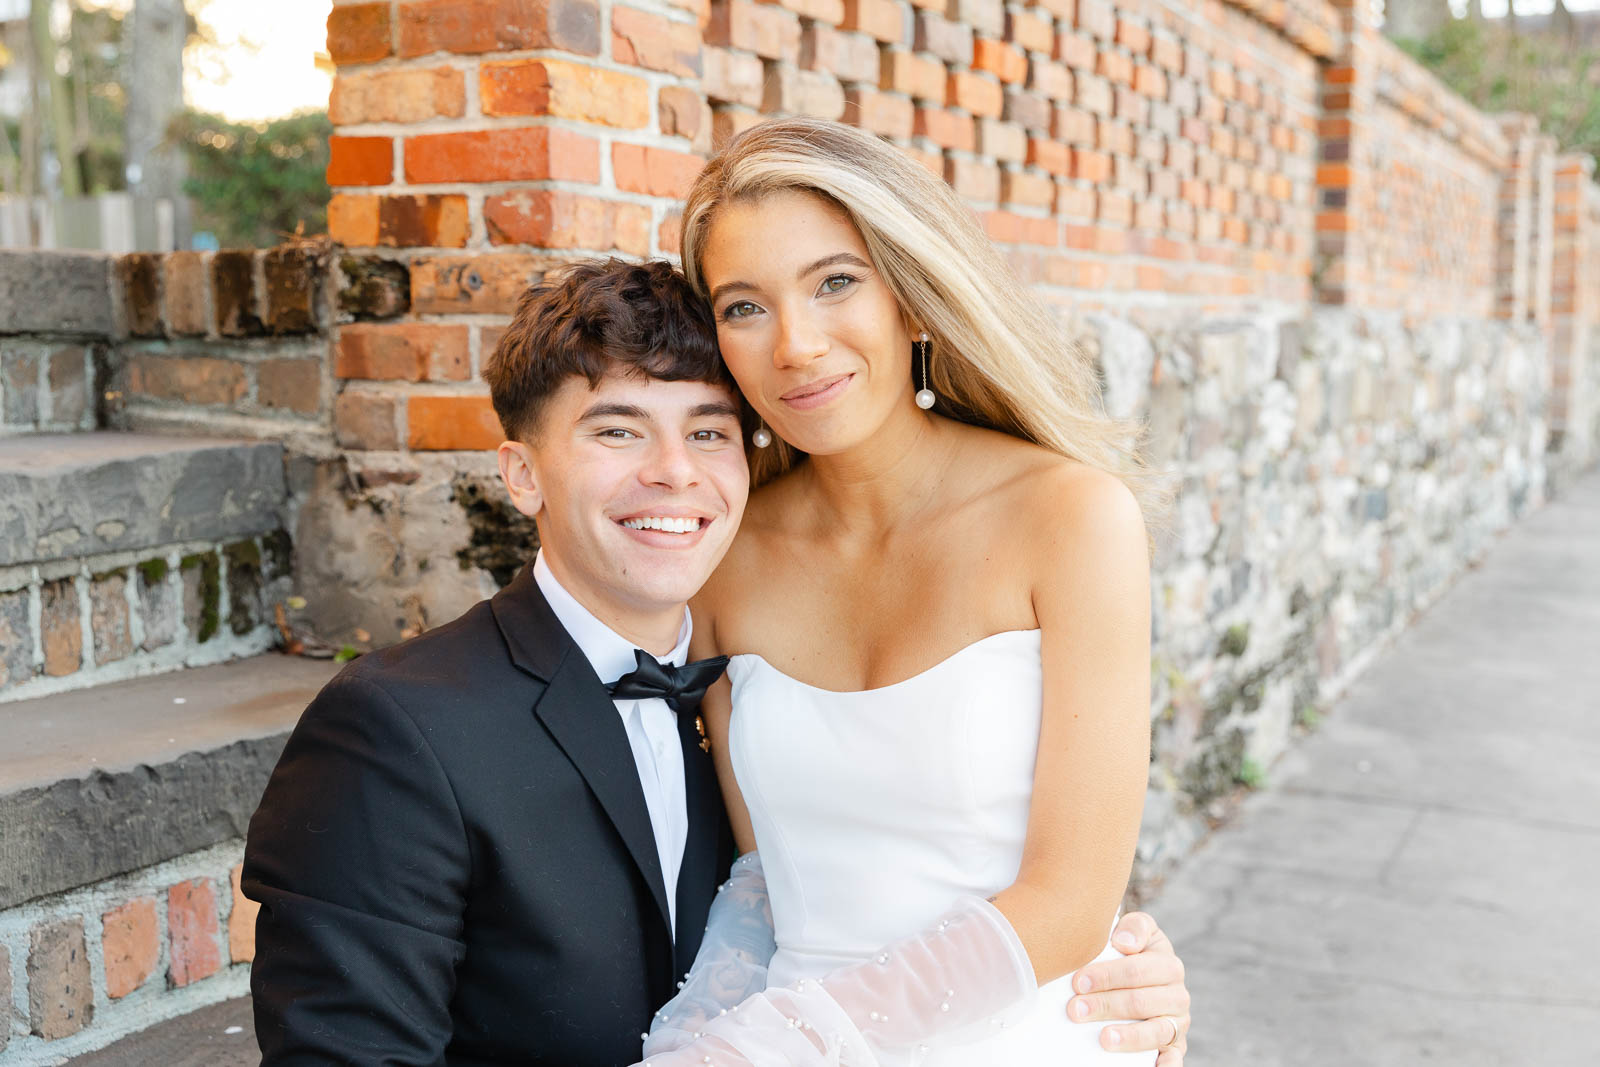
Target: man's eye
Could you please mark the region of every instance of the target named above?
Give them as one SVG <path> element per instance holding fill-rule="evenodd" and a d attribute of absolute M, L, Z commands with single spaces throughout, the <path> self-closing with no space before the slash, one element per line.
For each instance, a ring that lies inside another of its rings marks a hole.
<path fill-rule="evenodd" d="M 821 291 L 826 294 L 834 294 L 843 291 L 858 280 L 854 276 L 847 274 L 835 274 L 823 280 L 821 287 Z"/>
<path fill-rule="evenodd" d="M 693 432 L 690 436 L 691 440 L 699 442 L 710 442 L 728 440 L 727 435 L 721 431 L 708 429 Z"/>
<path fill-rule="evenodd" d="M 724 321 L 739 319 L 749 316 L 757 310 L 756 305 L 749 301 L 736 301 L 725 308 L 721 316 Z"/>
<path fill-rule="evenodd" d="M 632 431 L 621 428 L 608 428 L 599 431 L 598 435 L 602 438 L 614 440 L 624 440 L 629 439 L 635 436 Z"/>

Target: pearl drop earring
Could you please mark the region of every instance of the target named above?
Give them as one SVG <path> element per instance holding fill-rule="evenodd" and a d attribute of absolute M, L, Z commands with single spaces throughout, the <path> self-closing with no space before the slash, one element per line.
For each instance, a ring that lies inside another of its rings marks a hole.
<path fill-rule="evenodd" d="M 770 446 L 772 442 L 772 436 L 769 430 L 762 424 L 752 434 L 752 442 L 758 449 L 764 449 Z"/>
<path fill-rule="evenodd" d="M 936 394 L 929 388 L 928 377 L 928 355 L 931 344 L 929 336 L 926 332 L 920 332 L 916 346 L 920 358 L 922 387 L 915 393 L 914 400 L 919 409 L 928 410 L 934 406 L 936 401 Z"/>

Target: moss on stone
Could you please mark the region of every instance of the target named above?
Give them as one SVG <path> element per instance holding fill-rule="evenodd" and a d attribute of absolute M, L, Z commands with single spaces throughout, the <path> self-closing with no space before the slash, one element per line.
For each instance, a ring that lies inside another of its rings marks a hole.
<path fill-rule="evenodd" d="M 209 552 L 185 556 L 180 563 L 180 570 L 184 571 L 199 568 L 199 617 L 197 631 L 197 643 L 205 643 L 218 632 L 220 625 L 220 593 L 221 589 L 220 560 L 216 554 Z"/>
<path fill-rule="evenodd" d="M 159 585 L 165 581 L 169 573 L 169 566 L 167 560 L 162 557 L 141 561 L 136 567 L 146 586 L 154 586 Z"/>
<path fill-rule="evenodd" d="M 1222 638 L 1220 648 L 1221 654 L 1237 657 L 1242 656 L 1248 646 L 1250 631 L 1249 623 L 1238 623 L 1229 627 Z"/>
<path fill-rule="evenodd" d="M 118 577 L 126 579 L 127 575 L 127 568 L 114 568 L 104 572 L 92 574 L 91 579 L 93 583 L 99 583 Z"/>
<path fill-rule="evenodd" d="M 282 530 L 276 530 L 262 538 L 262 546 L 265 556 L 267 577 L 272 578 L 280 577 L 291 573 L 293 562 L 292 542 L 288 534 Z"/>
<path fill-rule="evenodd" d="M 234 635 L 241 636 L 249 633 L 258 623 L 259 606 L 262 583 L 261 565 L 262 557 L 260 548 L 252 539 L 224 546 L 223 552 L 228 562 L 227 580 L 230 597 L 229 625 Z"/>

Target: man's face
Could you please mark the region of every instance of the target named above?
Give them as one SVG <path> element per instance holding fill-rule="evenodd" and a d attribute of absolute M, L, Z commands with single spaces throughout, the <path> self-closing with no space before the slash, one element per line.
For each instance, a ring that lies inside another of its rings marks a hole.
<path fill-rule="evenodd" d="M 572 376 L 547 401 L 530 442 L 501 445 L 501 468 L 516 507 L 536 518 L 545 557 L 564 587 L 612 627 L 636 639 L 656 621 L 669 619 L 675 632 L 682 606 L 700 589 L 722 558 L 737 528 L 748 495 L 749 479 L 734 395 L 725 387 L 697 382 L 674 382 L 612 374 L 591 390 L 585 378 Z"/>

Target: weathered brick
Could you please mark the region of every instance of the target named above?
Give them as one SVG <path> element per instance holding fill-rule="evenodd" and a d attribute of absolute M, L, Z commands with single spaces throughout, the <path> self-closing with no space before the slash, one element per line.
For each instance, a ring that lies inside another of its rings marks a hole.
<path fill-rule="evenodd" d="M 920 101 L 942 103 L 946 84 L 946 70 L 942 62 L 923 56 L 899 50 L 884 49 L 881 53 L 879 76 L 879 88 L 909 95 Z"/>
<path fill-rule="evenodd" d="M 614 143 L 612 149 L 612 167 L 615 184 L 619 190 L 677 199 L 685 197 L 695 178 L 703 168 L 705 162 L 700 156 L 662 148 L 621 143 Z"/>
<path fill-rule="evenodd" d="M 121 288 L 128 330 L 132 337 L 157 337 L 161 336 L 160 301 L 161 256 L 147 253 L 133 253 L 118 257 L 115 264 L 116 277 Z"/>
<path fill-rule="evenodd" d="M 465 81 L 462 71 L 446 67 L 343 73 L 336 76 L 329 99 L 329 118 L 337 127 L 368 123 L 413 123 L 435 118 L 462 116 L 465 112 Z"/>
<path fill-rule="evenodd" d="M 592 0 L 422 0 L 400 4 L 400 56 L 409 57 L 440 51 L 468 54 L 550 48 L 590 56 L 600 54 L 599 12 Z"/>
<path fill-rule="evenodd" d="M 844 0 L 844 17 L 840 24 L 843 29 L 857 31 L 867 34 L 881 42 L 891 44 L 903 41 L 905 34 L 904 10 L 896 0 Z"/>
<path fill-rule="evenodd" d="M 30 619 L 30 596 L 27 588 L 0 593 L 0 690 L 27 681 L 34 676 L 33 659 L 34 640 Z M 6 1017 L 0 1011 L 0 1021 Z"/>
<path fill-rule="evenodd" d="M 1030 52 L 1049 54 L 1053 50 L 1055 36 L 1053 23 L 1049 16 L 1034 10 L 1011 10 L 1006 11 L 1006 39 L 1018 47 Z"/>
<path fill-rule="evenodd" d="M 539 126 L 413 136 L 404 143 L 406 181 L 414 183 L 567 180 L 593 184 L 599 182 L 599 145 L 595 140 L 565 129 Z"/>
<path fill-rule="evenodd" d="M 1000 168 L 988 162 L 951 156 L 945 160 L 945 178 L 958 195 L 970 200 L 992 204 L 998 200 L 1000 188 Z"/>
<path fill-rule="evenodd" d="M 408 401 L 408 446 L 416 451 L 493 450 L 505 437 L 488 395 L 414 395 Z"/>
<path fill-rule="evenodd" d="M 179 617 L 178 603 L 169 578 L 169 564 L 163 557 L 144 561 L 136 566 L 137 577 L 136 586 L 144 633 L 142 648 L 148 652 L 170 644 L 177 638 Z"/>
<path fill-rule="evenodd" d="M 95 578 L 90 584 L 91 630 L 93 640 L 94 660 L 97 665 L 113 662 L 124 658 L 132 652 L 126 572 L 118 572 Z"/>
<path fill-rule="evenodd" d="M 844 0 L 777 0 L 778 5 L 798 15 L 803 19 L 821 24 L 825 28 L 836 27 L 844 17 Z"/>
<path fill-rule="evenodd" d="M 89 412 L 89 358 L 87 350 L 79 345 L 54 349 L 47 357 L 45 384 L 49 399 L 50 422 L 57 425 L 77 426 L 83 423 Z"/>
<path fill-rule="evenodd" d="M 914 105 L 910 97 L 884 92 L 868 87 L 858 87 L 847 90 L 845 113 L 848 121 L 878 135 L 898 139 L 911 137 L 913 130 Z"/>
<path fill-rule="evenodd" d="M 1003 112 L 1003 92 L 1000 82 L 972 71 L 952 71 L 947 79 L 946 102 L 949 106 L 961 108 L 976 116 L 998 118 Z"/>
<path fill-rule="evenodd" d="M 1113 83 L 1131 85 L 1133 80 L 1133 61 L 1123 53 L 1112 51 L 1102 51 L 1097 54 L 1095 72 Z"/>
<path fill-rule="evenodd" d="M 133 393 L 158 399 L 178 401 L 202 405 L 222 406 L 236 404 L 246 393 L 247 381 L 243 367 L 236 362 L 208 357 L 163 356 L 140 353 L 129 358 L 128 388 Z"/>
<path fill-rule="evenodd" d="M 1031 207 L 1051 208 L 1055 194 L 1054 182 L 1047 176 L 1016 169 L 1006 169 L 1002 171 L 1000 200 L 1005 203 Z"/>
<path fill-rule="evenodd" d="M 384 58 L 391 53 L 391 4 L 384 2 L 333 6 L 327 20 L 327 42 L 329 55 L 335 63 L 341 66 L 371 62 Z"/>
<path fill-rule="evenodd" d="M 1020 125 L 993 119 L 979 119 L 978 124 L 977 150 L 979 154 L 1000 162 L 1022 163 L 1025 159 L 1027 150 L 1027 133 Z"/>
<path fill-rule="evenodd" d="M 700 53 L 701 34 L 695 23 L 668 19 L 659 15 L 620 5 L 611 10 L 612 56 L 616 62 L 674 74 L 684 77 L 698 77 L 701 72 Z"/>
<path fill-rule="evenodd" d="M 30 1032 L 47 1040 L 57 1040 L 79 1032 L 93 1020 L 94 996 L 82 918 L 70 918 L 40 924 L 32 928 L 27 966 Z"/>
<path fill-rule="evenodd" d="M 314 246 L 301 244 L 280 245 L 264 252 L 261 257 L 266 301 L 266 327 L 275 335 L 301 334 L 313 331 L 316 326 L 315 302 L 321 267 L 321 251 Z"/>
<path fill-rule="evenodd" d="M 1111 158 L 1104 153 L 1081 148 L 1074 148 L 1073 153 L 1072 178 L 1094 182 L 1103 182 L 1111 176 Z"/>
<path fill-rule="evenodd" d="M 1114 95 L 1111 83 L 1103 77 L 1086 71 L 1075 73 L 1075 92 L 1074 101 L 1077 107 L 1098 116 L 1109 117 L 1114 113 Z"/>
<path fill-rule="evenodd" d="M 1076 11 L 1076 24 L 1078 28 L 1108 43 L 1113 40 L 1116 28 L 1116 20 L 1114 10 L 1108 0 L 1077 0 Z"/>
<path fill-rule="evenodd" d="M 990 72 L 1004 84 L 1018 84 L 1026 80 L 1028 69 L 1028 59 L 1021 50 L 1000 41 L 980 37 L 975 40 L 974 56 L 972 64 L 975 69 Z"/>
<path fill-rule="evenodd" d="M 82 664 L 83 645 L 79 611 L 79 595 L 74 580 L 70 577 L 44 583 L 41 588 L 42 613 L 41 622 L 41 637 L 44 654 L 44 670 L 47 675 L 58 677 L 74 674 Z"/>
<path fill-rule="evenodd" d="M 708 46 L 702 49 L 703 74 L 701 84 L 709 101 L 739 104 L 753 108 L 760 107 L 764 90 L 764 65 L 758 57 L 732 50 Z"/>
<path fill-rule="evenodd" d="M 949 0 L 944 14 L 951 19 L 973 28 L 978 35 L 999 39 L 1005 32 L 1005 18 L 1003 0 Z"/>
<path fill-rule="evenodd" d="M 521 295 L 528 286 L 537 282 L 544 272 L 560 262 L 531 256 L 500 253 L 480 256 L 432 257 L 414 260 L 411 265 L 411 309 L 419 314 L 454 313 L 512 314 Z"/>
<path fill-rule="evenodd" d="M 218 334 L 224 337 L 260 336 L 266 331 L 257 311 L 253 253 L 245 251 L 220 251 L 213 255 L 211 263 L 211 277 L 215 328 Z"/>
<path fill-rule="evenodd" d="M 792 65 L 781 63 L 768 63 L 763 104 L 763 110 L 770 114 L 775 113 L 799 115 L 828 120 L 837 120 L 843 117 L 846 102 L 843 89 L 834 75 L 824 72 L 802 70 Z"/>
<path fill-rule="evenodd" d="M 713 110 L 713 150 L 717 149 L 725 145 L 734 137 L 765 119 L 760 112 L 737 106 L 719 106 Z"/>
<path fill-rule="evenodd" d="M 329 141 L 329 161 L 326 172 L 327 183 L 332 187 L 384 185 L 393 181 L 394 141 L 389 137 L 350 137 L 332 136 Z"/>
<path fill-rule="evenodd" d="M 408 322 L 392 324 L 352 324 L 342 328 L 336 346 L 334 374 L 343 379 L 395 380 L 464 380 L 470 376 L 469 327 L 462 325 Z"/>
<path fill-rule="evenodd" d="M 709 151 L 710 145 L 711 111 L 708 103 L 700 92 L 688 86 L 662 86 L 658 92 L 659 129 L 663 135 L 687 138 L 695 150 L 700 152 Z"/>
<path fill-rule="evenodd" d="M 1074 71 L 1091 72 L 1095 65 L 1097 50 L 1094 40 L 1085 33 L 1065 31 L 1057 35 L 1054 52 L 1054 58 Z"/>
<path fill-rule="evenodd" d="M 213 882 L 206 878 L 196 878 L 170 887 L 167 894 L 167 916 L 169 952 L 169 981 L 173 987 L 183 987 L 211 976 L 220 969 L 221 961 L 218 943 L 219 928 L 216 896 Z"/>
<path fill-rule="evenodd" d="M 203 336 L 208 333 L 211 322 L 207 263 L 204 252 L 180 251 L 166 255 L 163 264 L 163 297 L 164 319 L 169 333 L 175 336 Z"/>
<path fill-rule="evenodd" d="M 230 871 L 230 882 L 232 894 L 232 903 L 227 926 L 230 959 L 232 963 L 252 963 L 255 955 L 255 928 L 260 905 L 243 895 L 241 886 L 242 863 L 232 867 Z"/>
<path fill-rule="evenodd" d="M 971 116 L 948 111 L 940 107 L 921 107 L 916 109 L 914 116 L 914 135 L 927 138 L 943 148 L 961 151 L 973 151 L 976 146 L 976 122 Z"/>
<path fill-rule="evenodd" d="M 484 114 L 494 116 L 538 115 L 633 129 L 649 125 L 649 84 L 641 77 L 555 59 L 534 60 L 485 62 L 480 71 L 480 94 Z"/>
<path fill-rule="evenodd" d="M 371 255 L 344 255 L 338 260 L 342 278 L 338 299 L 340 308 L 357 319 L 390 318 L 409 311 L 409 270 L 406 263 Z"/>
<path fill-rule="evenodd" d="M 154 971 L 159 960 L 160 948 L 156 901 L 150 897 L 139 897 L 102 914 L 102 949 L 107 997 L 114 999 L 122 998 L 137 990 Z"/>
<path fill-rule="evenodd" d="M 1063 64 L 1035 56 L 1030 58 L 1028 77 L 1026 84 L 1028 90 L 1059 102 L 1069 102 L 1074 96 L 1074 78 L 1071 70 Z"/>
<path fill-rule="evenodd" d="M 338 193 L 329 198 L 326 214 L 328 232 L 332 240 L 348 247 L 372 247 L 378 244 L 379 232 L 380 198 L 375 195 L 362 195 Z"/>
<path fill-rule="evenodd" d="M 1074 108 L 1055 108 L 1052 124 L 1052 137 L 1065 145 L 1091 147 L 1095 144 L 1097 122 L 1095 116 L 1088 112 Z"/>
<path fill-rule="evenodd" d="M 718 0 L 711 5 L 711 18 L 705 29 L 705 42 L 711 45 L 752 52 L 763 58 L 794 63 L 799 57 L 800 22 L 795 14 L 782 8 L 752 0 Z"/>
<path fill-rule="evenodd" d="M 1040 94 L 1015 90 L 1007 90 L 1002 115 L 1005 122 L 1014 123 L 1033 133 L 1044 133 L 1048 131 L 1052 122 L 1053 109 L 1049 100 Z"/>
<path fill-rule="evenodd" d="M 370 213 L 376 216 L 375 223 L 369 222 L 363 210 L 360 229 L 351 232 L 351 236 L 361 236 L 363 244 L 396 247 L 465 247 L 469 234 L 469 222 L 465 195 L 423 195 L 378 197 Z M 342 195 L 331 198 L 329 207 L 330 231 L 342 244 L 357 245 L 355 240 L 347 240 L 334 231 L 334 201 L 347 201 L 355 198 Z"/>
<path fill-rule="evenodd" d="M 946 18 L 934 12 L 918 11 L 915 18 L 914 50 L 921 52 L 929 52 L 944 62 L 969 66 L 973 55 L 975 36 L 972 28 Z"/>
<path fill-rule="evenodd" d="M 1069 147 L 1049 138 L 1029 138 L 1026 162 L 1030 165 L 1038 167 L 1056 176 L 1065 177 L 1071 173 L 1071 155 Z"/>
<path fill-rule="evenodd" d="M 650 208 L 637 204 L 625 203 L 557 190 L 520 190 L 485 199 L 483 212 L 490 239 L 493 244 L 523 244 L 549 248 L 577 248 L 601 252 L 617 250 L 641 256 L 649 253 Z"/>
<path fill-rule="evenodd" d="M 880 76 L 880 47 L 877 41 L 864 34 L 839 30 L 829 25 L 814 22 L 805 26 L 802 32 L 799 65 L 805 70 L 829 72 L 844 82 L 870 83 Z M 938 79 L 938 94 L 943 95 L 943 71 L 941 66 Z M 884 50 L 885 57 L 891 53 Z"/>
<path fill-rule="evenodd" d="M 397 420 L 399 401 L 393 396 L 373 392 L 345 390 L 336 397 L 334 408 L 334 425 L 335 439 L 341 447 L 356 450 L 393 450 L 399 448 L 399 436 Z"/>
<path fill-rule="evenodd" d="M 308 415 L 317 413 L 321 408 L 322 366 L 320 361 L 299 359 L 274 359 L 263 361 L 257 368 L 257 401 L 264 408 L 285 410 Z"/>

